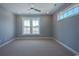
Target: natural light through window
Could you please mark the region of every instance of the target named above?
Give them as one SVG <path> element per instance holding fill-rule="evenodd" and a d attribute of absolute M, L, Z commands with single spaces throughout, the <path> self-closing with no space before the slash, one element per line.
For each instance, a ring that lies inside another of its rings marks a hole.
<path fill-rule="evenodd" d="M 79 4 L 73 6 L 70 8 L 69 6 L 69 8 L 65 10 L 60 12 L 58 15 L 58 22 L 60 20 L 64 20 L 64 18 L 66 18 L 79 14 Z"/>
<path fill-rule="evenodd" d="M 23 18 L 23 34 L 28 35 L 33 35 L 31 34 L 36 35 L 40 34 L 40 29 L 39 18 L 28 18 L 30 19 L 25 18 L 24 20 Z"/>
<path fill-rule="evenodd" d="M 30 34 L 31 33 L 30 30 L 30 20 L 24 20 L 24 29 L 23 34 Z"/>
<path fill-rule="evenodd" d="M 39 21 L 37 20 L 32 20 L 32 34 L 39 34 Z"/>

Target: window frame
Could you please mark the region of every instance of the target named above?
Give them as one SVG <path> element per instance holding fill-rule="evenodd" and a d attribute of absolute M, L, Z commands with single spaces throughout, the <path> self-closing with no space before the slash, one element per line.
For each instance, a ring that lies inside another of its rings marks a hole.
<path fill-rule="evenodd" d="M 40 33 L 40 19 L 41 18 L 37 19 L 39 21 L 39 25 L 38 26 L 34 26 L 32 25 L 32 29 L 31 27 L 32 31 L 31 29 L 33 35 L 39 35 Z M 33 34 L 33 29 L 34 28 L 36 28 L 34 27 L 39 28 L 39 34 Z M 33 22 L 33 20 L 30 22 L 32 22 L 31 25 Z M 35 20 L 35 19 L 34 18 L 34 20 Z"/>
<path fill-rule="evenodd" d="M 38 18 L 27 18 L 27 17 L 22 17 L 22 35 L 40 35 L 40 18 L 38 17 Z M 32 19 L 38 19 L 39 20 L 39 34 L 32 34 Z M 30 34 L 24 34 L 24 21 L 25 19 L 29 19 L 30 20 Z M 38 18 L 39 18 L 39 19 Z"/>
<path fill-rule="evenodd" d="M 62 11 L 61 11 L 57 14 L 58 18 L 58 21 L 60 21 L 66 18 L 73 17 L 71 16 L 79 15 L 79 13 L 76 13 L 75 15 L 74 10 L 76 7 L 79 7 L 79 4 L 73 4 L 75 5 L 71 5 L 66 8 Z M 72 15 L 65 17 L 64 16 L 65 12 L 67 12 L 68 14 L 69 10 L 72 10 L 73 8 L 73 15 Z M 62 14 L 63 12 L 63 19 L 60 19 L 60 14 Z"/>

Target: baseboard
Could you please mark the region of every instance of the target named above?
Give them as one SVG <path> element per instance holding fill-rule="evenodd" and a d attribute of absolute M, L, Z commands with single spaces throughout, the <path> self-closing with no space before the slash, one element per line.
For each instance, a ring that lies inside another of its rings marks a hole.
<path fill-rule="evenodd" d="M 30 38 L 30 40 L 37 39 L 52 39 L 52 37 L 16 37 L 16 39 L 25 39 L 29 40 Z"/>
<path fill-rule="evenodd" d="M 6 42 L 0 45 L 0 48 L 6 45 L 15 40 L 16 39 L 13 39 L 9 40 Z"/>
<path fill-rule="evenodd" d="M 63 46 L 70 51 L 76 55 L 74 56 L 79 55 L 79 52 L 76 51 L 63 43 L 58 40 L 54 39 L 55 41 L 59 43 L 59 44 Z"/>

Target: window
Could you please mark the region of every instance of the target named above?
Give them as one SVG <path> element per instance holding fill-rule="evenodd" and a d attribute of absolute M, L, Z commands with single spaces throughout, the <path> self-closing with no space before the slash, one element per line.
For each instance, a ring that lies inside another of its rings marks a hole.
<path fill-rule="evenodd" d="M 32 23 L 32 34 L 39 34 L 39 21 L 37 20 L 33 20 Z"/>
<path fill-rule="evenodd" d="M 23 19 L 23 34 L 29 35 L 34 34 L 32 35 L 39 34 L 40 34 L 40 30 L 38 29 L 40 29 L 39 22 L 39 18 L 30 18 L 32 19 L 28 18 L 30 19 Z"/>
<path fill-rule="evenodd" d="M 72 16 L 74 14 L 73 9 L 70 9 L 68 12 L 68 16 Z"/>
<path fill-rule="evenodd" d="M 62 19 L 63 19 L 63 14 L 61 14 L 59 18 Z"/>
<path fill-rule="evenodd" d="M 79 7 L 75 7 L 74 10 L 74 14 L 78 14 L 79 12 Z"/>
<path fill-rule="evenodd" d="M 30 34 L 31 33 L 30 30 L 30 20 L 24 20 L 24 27 L 23 34 Z"/>
<path fill-rule="evenodd" d="M 65 12 L 64 15 L 63 19 L 64 18 L 68 16 L 68 12 Z"/>
<path fill-rule="evenodd" d="M 72 7 L 64 11 L 59 13 L 58 16 L 58 20 L 61 20 L 68 17 L 73 16 L 77 14 L 79 14 L 79 4 L 77 5 L 75 5 L 72 9 Z"/>

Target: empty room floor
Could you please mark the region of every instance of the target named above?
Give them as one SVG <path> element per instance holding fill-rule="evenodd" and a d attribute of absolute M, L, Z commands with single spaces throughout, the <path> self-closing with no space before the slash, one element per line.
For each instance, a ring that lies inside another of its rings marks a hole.
<path fill-rule="evenodd" d="M 35 40 L 37 39 L 33 40 L 28 40 L 22 39 L 18 39 L 14 41 L 1 48 L 0 49 L 0 55 L 3 56 L 73 56 L 74 54 L 73 53 L 69 51 L 65 48 L 59 44 L 54 40 L 49 39 L 45 39 Z"/>

